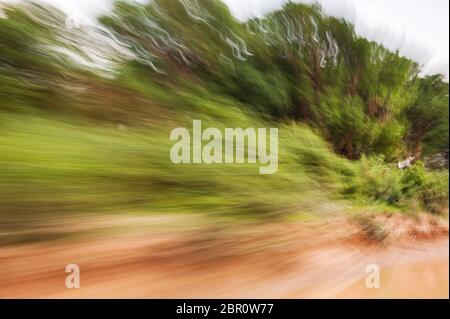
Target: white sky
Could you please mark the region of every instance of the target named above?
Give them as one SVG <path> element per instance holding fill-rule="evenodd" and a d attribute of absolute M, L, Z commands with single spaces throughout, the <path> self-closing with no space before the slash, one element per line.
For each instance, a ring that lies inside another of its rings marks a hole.
<path fill-rule="evenodd" d="M 353 23 L 358 34 L 367 38 L 378 42 L 392 50 L 399 50 L 401 54 L 424 65 L 424 72 L 428 74 L 443 73 L 449 79 L 449 0 L 316 0 L 323 8 L 326 14 L 345 18 Z M 230 8 L 235 17 L 241 20 L 254 16 L 260 16 L 269 11 L 280 8 L 287 0 L 223 0 Z M 108 12 L 112 6 L 112 0 L 39 0 L 51 3 L 60 7 L 67 12 L 78 11 L 84 16 L 94 19 L 98 15 Z M 294 2 L 313 3 L 315 0 L 297 0 Z M 9 2 L 18 0 L 0 0 L 0 2 Z M 139 2 L 147 2 L 144 0 L 139 0 Z"/>

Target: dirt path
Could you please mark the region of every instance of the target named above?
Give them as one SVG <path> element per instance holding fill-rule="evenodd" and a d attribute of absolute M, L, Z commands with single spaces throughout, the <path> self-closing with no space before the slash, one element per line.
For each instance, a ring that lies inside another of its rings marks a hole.
<path fill-rule="evenodd" d="M 198 237 L 198 231 L 153 231 L 140 234 L 131 233 L 87 240 L 72 240 L 2 247 L 0 251 L 0 297 L 42 297 L 59 298 L 63 297 L 183 298 L 376 298 L 380 297 L 393 298 L 449 298 L 449 251 L 448 232 L 432 238 L 401 241 L 383 246 L 369 244 L 355 237 L 350 226 L 333 222 L 325 224 L 289 224 L 247 227 L 231 233 L 227 230 L 215 229 Z M 72 263 L 79 264 L 81 271 L 81 289 L 67 289 L 65 285 L 65 266 Z M 377 264 L 380 268 L 380 289 L 369 289 L 365 287 L 366 267 L 370 264 Z"/>

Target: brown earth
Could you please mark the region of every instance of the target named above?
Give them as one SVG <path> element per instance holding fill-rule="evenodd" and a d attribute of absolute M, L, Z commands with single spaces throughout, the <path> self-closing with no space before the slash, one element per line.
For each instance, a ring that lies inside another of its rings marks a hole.
<path fill-rule="evenodd" d="M 108 223 L 97 219 L 70 224 L 75 231 L 107 229 L 102 236 L 89 236 L 37 243 L 14 244 L 0 247 L 0 298 L 7 298 L 208 298 L 449 298 L 449 255 L 448 222 L 429 217 L 414 219 L 398 215 L 384 215 L 375 219 L 391 230 L 383 243 L 373 243 L 358 227 L 343 218 L 317 222 L 301 222 L 270 224 L 248 224 L 237 226 L 193 226 L 198 224 L 187 219 L 180 224 L 180 217 L 146 217 L 108 218 Z M 65 288 L 66 264 L 78 264 L 81 271 L 81 289 Z M 367 275 L 366 268 L 370 263 L 380 266 L 380 288 L 367 288 L 365 284 Z"/>

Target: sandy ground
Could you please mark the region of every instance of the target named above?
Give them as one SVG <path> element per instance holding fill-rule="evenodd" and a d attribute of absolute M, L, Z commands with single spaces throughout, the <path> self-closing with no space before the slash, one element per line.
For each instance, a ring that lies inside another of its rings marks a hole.
<path fill-rule="evenodd" d="M 393 237 L 388 243 L 378 244 L 370 243 L 360 236 L 357 229 L 345 222 L 335 220 L 324 223 L 285 223 L 273 225 L 246 225 L 238 229 L 218 228 L 194 229 L 190 227 L 143 227 L 156 224 L 154 219 L 137 218 L 124 220 L 109 221 L 110 225 L 135 225 L 130 231 L 109 233 L 100 237 L 76 238 L 47 242 L 4 246 L 0 248 L 0 298 L 230 298 L 449 298 L 449 253 L 448 224 L 437 231 L 425 226 L 427 236 L 423 236 L 423 223 L 406 228 L 407 236 Z M 73 263 L 80 265 L 80 289 L 69 289 L 65 287 L 65 266 Z M 380 269 L 380 288 L 366 288 L 366 267 L 370 264 L 377 264 Z M 94 229 L 103 223 L 90 221 L 88 226 Z M 399 220 L 392 222 L 399 229 Z"/>

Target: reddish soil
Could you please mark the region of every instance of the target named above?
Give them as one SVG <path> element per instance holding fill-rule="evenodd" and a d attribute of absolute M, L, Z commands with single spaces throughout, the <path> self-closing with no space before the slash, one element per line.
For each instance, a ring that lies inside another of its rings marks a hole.
<path fill-rule="evenodd" d="M 374 243 L 366 239 L 356 227 L 344 220 L 331 220 L 320 222 L 247 225 L 238 228 L 220 227 L 143 227 L 156 224 L 154 218 L 117 219 L 117 223 L 109 221 L 110 225 L 134 225 L 129 231 L 109 232 L 102 236 L 69 239 L 0 247 L 0 297 L 7 298 L 198 298 L 449 298 L 449 256 L 448 223 L 427 218 L 412 220 L 406 217 L 388 216 L 378 217 L 392 231 L 384 243 Z M 66 264 L 78 264 L 81 271 L 81 286 L 78 290 L 65 288 Z M 370 264 L 377 264 L 380 268 L 380 288 L 369 289 L 365 286 L 366 268 Z M 96 221 L 88 221 L 85 226 L 94 229 L 103 223 Z"/>

